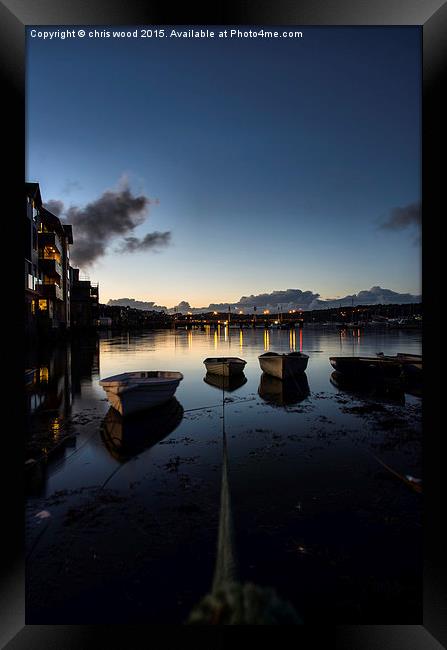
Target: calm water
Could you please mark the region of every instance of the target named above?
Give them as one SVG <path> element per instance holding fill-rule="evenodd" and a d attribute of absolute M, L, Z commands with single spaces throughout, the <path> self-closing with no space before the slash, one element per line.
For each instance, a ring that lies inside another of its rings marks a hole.
<path fill-rule="evenodd" d="M 35 356 L 36 382 L 28 388 L 29 430 L 28 456 L 40 461 L 28 472 L 27 543 L 27 623 L 184 623 L 192 609 L 211 588 L 215 571 L 221 498 L 223 431 L 225 426 L 234 556 L 237 580 L 275 589 L 280 598 L 290 602 L 304 621 L 377 623 L 418 621 L 421 605 L 421 497 L 394 473 L 421 477 L 420 396 L 399 390 L 383 394 L 342 389 L 331 381 L 330 355 L 421 353 L 419 332 L 344 333 L 309 328 L 292 332 L 279 330 L 158 331 L 82 340 Z M 98 379 L 122 372 L 142 369 L 177 370 L 185 375 L 172 401 L 164 407 L 123 421 L 109 406 Z M 284 389 L 280 382 L 262 376 L 257 357 L 266 350 L 281 352 L 301 350 L 310 356 L 305 379 Z M 206 382 L 205 356 L 235 355 L 246 360 L 245 384 L 223 388 Z"/>

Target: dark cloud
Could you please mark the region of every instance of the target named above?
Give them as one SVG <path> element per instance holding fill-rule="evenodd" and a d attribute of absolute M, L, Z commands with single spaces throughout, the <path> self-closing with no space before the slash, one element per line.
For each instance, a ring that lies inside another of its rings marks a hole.
<path fill-rule="evenodd" d="M 188 311 L 198 312 L 199 311 L 203 311 L 204 308 L 199 308 L 194 310 L 191 306 L 189 302 L 185 301 L 181 301 L 180 303 L 169 310 L 170 314 L 171 313 L 177 312 L 184 313 Z"/>
<path fill-rule="evenodd" d="M 290 309 L 312 309 L 314 304 L 318 301 L 319 294 L 311 291 L 304 291 L 297 289 L 286 289 L 288 290 L 277 291 L 241 297 L 237 303 L 230 303 L 230 308 L 236 310 L 242 310 L 246 313 L 253 312 L 255 306 L 257 310 L 268 309 L 286 311 Z M 209 305 L 209 309 L 219 311 L 224 311 L 228 310 L 228 303 L 213 303 Z"/>
<path fill-rule="evenodd" d="M 363 290 L 356 294 L 347 295 L 341 298 L 322 300 L 320 294 L 309 291 L 302 291 L 298 289 L 290 289 L 248 296 L 242 296 L 238 302 L 230 303 L 212 303 L 207 307 L 191 307 L 189 302 L 183 301 L 177 306 L 177 311 L 191 311 L 195 313 L 214 311 L 227 312 L 229 305 L 232 312 L 241 310 L 246 314 L 253 314 L 255 306 L 258 314 L 267 309 L 272 313 L 279 311 L 283 313 L 293 309 L 307 311 L 318 309 L 336 308 L 340 306 L 386 304 L 400 304 L 421 302 L 421 295 L 415 295 L 407 293 L 400 293 L 390 290 L 375 286 L 368 290 Z M 176 308 L 170 308 L 168 312 L 173 313 Z"/>
<path fill-rule="evenodd" d="M 72 250 L 72 258 L 75 263 L 82 267 L 90 265 L 105 254 L 107 245 L 110 241 L 120 235 L 125 235 L 143 223 L 147 214 L 147 209 L 150 202 L 146 196 L 133 196 L 127 187 L 118 191 L 107 191 L 98 199 L 88 204 L 83 208 L 72 206 L 65 212 L 65 220 L 73 226 L 74 243 Z"/>
<path fill-rule="evenodd" d="M 285 309 L 292 308 L 300 308 L 304 309 L 309 307 L 313 302 L 319 298 L 319 294 L 308 291 L 303 291 L 299 289 L 286 289 L 288 290 L 274 291 L 268 295 L 267 293 L 241 297 L 238 304 L 241 308 L 248 307 L 270 305 L 273 307 L 282 307 Z M 288 306 L 293 304 L 293 307 Z"/>
<path fill-rule="evenodd" d="M 415 203 L 409 204 L 403 207 L 396 207 L 391 210 L 387 218 L 380 226 L 382 229 L 396 231 L 402 230 L 412 226 L 420 227 L 422 218 L 421 203 L 416 201 Z"/>
<path fill-rule="evenodd" d="M 375 304 L 402 304 L 422 301 L 421 300 L 421 295 L 415 295 L 407 293 L 400 293 L 387 289 L 382 288 L 379 286 L 375 286 L 370 289 L 361 291 L 359 293 L 352 296 L 347 296 L 342 300 L 346 303 L 347 300 L 354 299 L 354 303 L 358 305 Z M 338 304 L 336 300 L 334 304 Z"/>
<path fill-rule="evenodd" d="M 167 246 L 170 242 L 171 236 L 171 232 L 164 232 L 162 233 L 156 231 L 152 233 L 149 233 L 144 237 L 140 239 L 136 237 L 125 237 L 123 242 L 117 251 L 123 253 L 140 251 L 159 248 L 158 247 Z"/>
<path fill-rule="evenodd" d="M 169 242 L 170 233 L 150 233 L 141 239 L 130 235 L 134 229 L 145 221 L 148 215 L 148 209 L 151 201 L 146 195 L 134 196 L 128 186 L 124 184 L 117 191 L 109 190 L 105 192 L 96 200 L 83 207 L 71 206 L 66 209 L 61 201 L 51 200 L 45 205 L 48 209 L 61 218 L 64 222 L 72 225 L 74 242 L 72 249 L 71 256 L 74 263 L 82 268 L 92 265 L 95 261 L 106 253 L 107 246 L 116 239 L 122 236 L 123 240 L 120 250 L 124 252 L 133 252 L 139 250 L 148 250 L 156 246 L 165 245 Z"/>
<path fill-rule="evenodd" d="M 58 200 L 51 200 L 45 203 L 44 202 L 44 207 L 50 212 L 59 218 L 62 213 L 64 208 L 64 205 L 62 201 Z"/>
<path fill-rule="evenodd" d="M 128 307 L 146 311 L 167 311 L 167 307 L 157 305 L 153 302 L 143 301 L 136 300 L 132 298 L 122 298 L 118 299 L 110 299 L 106 305 L 115 306 Z"/>

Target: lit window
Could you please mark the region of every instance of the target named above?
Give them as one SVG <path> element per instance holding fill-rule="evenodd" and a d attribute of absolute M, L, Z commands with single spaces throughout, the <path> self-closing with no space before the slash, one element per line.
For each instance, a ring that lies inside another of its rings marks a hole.
<path fill-rule="evenodd" d="M 54 442 L 56 442 L 59 440 L 60 436 L 61 429 L 60 422 L 58 417 L 56 417 L 52 420 L 51 425 L 52 437 Z"/>

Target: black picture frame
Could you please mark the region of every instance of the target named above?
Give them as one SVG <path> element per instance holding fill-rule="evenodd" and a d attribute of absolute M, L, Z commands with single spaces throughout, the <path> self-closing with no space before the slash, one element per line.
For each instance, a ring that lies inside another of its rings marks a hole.
<path fill-rule="evenodd" d="M 25 28 L 29 25 L 286 25 L 311 26 L 395 25 L 418 25 L 423 30 L 423 269 L 425 376 L 436 373 L 434 348 L 436 340 L 436 286 L 437 268 L 428 268 L 438 259 L 427 252 L 436 238 L 437 205 L 441 205 L 441 175 L 446 173 L 437 161 L 441 146 L 446 108 L 442 100 L 442 71 L 446 64 L 447 5 L 439 0 L 338 0 L 303 0 L 295 3 L 285 0 L 210 3 L 204 10 L 185 4 L 178 10 L 163 2 L 104 0 L 89 4 L 70 0 L 0 0 L 0 54 L 3 78 L 3 128 L 12 143 L 2 151 L 7 169 L 2 193 L 4 234 L 14 251 L 22 251 L 19 214 L 23 211 L 23 182 L 25 178 Z M 22 484 L 23 448 L 21 441 L 22 384 L 21 339 L 24 334 L 22 295 L 22 268 L 20 255 L 15 256 L 18 267 L 5 277 L 3 322 L 7 327 L 8 349 L 13 351 L 13 361 L 7 368 L 8 393 L 4 394 L 4 406 L 11 420 L 2 432 L 6 442 L 2 473 L 4 502 L 11 508 L 5 515 L 2 539 L 2 577 L 0 585 L 0 646 L 12 650 L 50 648 L 139 648 L 152 642 L 152 633 L 143 626 L 26 626 L 24 598 L 24 493 Z M 447 610 L 442 565 L 446 540 L 442 525 L 443 456 L 440 452 L 443 425 L 436 425 L 435 412 L 440 413 L 441 395 L 434 383 L 427 382 L 424 392 L 424 602 L 422 623 L 418 625 L 341 625 L 328 629 L 323 620 L 319 629 L 294 629 L 293 636 L 298 648 L 303 637 L 314 648 L 324 636 L 326 645 L 343 649 L 435 650 L 447 646 Z M 194 643 L 208 648 L 220 645 L 235 633 L 212 630 L 194 635 Z M 182 643 L 192 640 L 193 630 L 181 629 Z M 170 648 L 171 632 L 164 631 L 164 643 Z M 18 281 L 10 285 L 10 276 Z"/>

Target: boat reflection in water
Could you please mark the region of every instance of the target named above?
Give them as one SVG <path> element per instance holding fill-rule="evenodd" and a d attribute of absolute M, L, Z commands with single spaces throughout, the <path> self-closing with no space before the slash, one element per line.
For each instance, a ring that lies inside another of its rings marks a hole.
<path fill-rule="evenodd" d="M 264 372 L 261 376 L 258 392 L 262 399 L 269 403 L 279 406 L 293 405 L 302 401 L 309 396 L 310 392 L 307 375 L 304 373 L 281 380 Z"/>
<path fill-rule="evenodd" d="M 391 378 L 374 381 L 374 379 L 364 379 L 361 381 L 352 379 L 335 370 L 330 377 L 330 382 L 337 388 L 342 391 L 358 397 L 388 402 L 394 404 L 405 405 L 405 400 L 404 383 L 398 378 Z"/>
<path fill-rule="evenodd" d="M 241 387 L 247 382 L 247 378 L 243 372 L 236 375 L 229 376 L 219 375 L 207 372 L 204 378 L 204 382 L 222 391 L 231 392 Z"/>
<path fill-rule="evenodd" d="M 174 431 L 182 421 L 184 410 L 182 406 L 174 396 L 168 402 L 149 410 L 124 417 L 111 406 L 101 425 L 101 436 L 106 447 L 113 457 L 118 460 L 124 462 L 130 458 L 153 446 Z"/>

